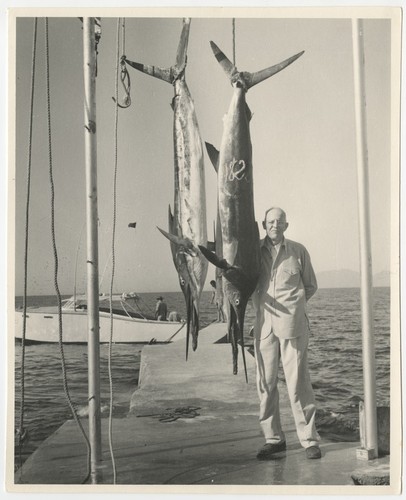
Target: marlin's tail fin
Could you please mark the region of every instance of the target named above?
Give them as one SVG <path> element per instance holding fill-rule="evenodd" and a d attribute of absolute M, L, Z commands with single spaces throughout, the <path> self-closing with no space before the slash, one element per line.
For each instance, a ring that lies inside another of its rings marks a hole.
<path fill-rule="evenodd" d="M 237 69 L 218 47 L 215 43 L 211 41 L 210 44 L 214 54 L 217 60 L 233 84 L 234 83 L 240 81 L 241 83 L 247 90 L 266 79 L 281 71 L 301 56 L 305 52 L 303 51 L 277 64 L 254 73 L 246 72 L 239 72 Z"/>
<path fill-rule="evenodd" d="M 183 18 L 183 25 L 180 39 L 177 52 L 176 64 L 168 68 L 163 68 L 156 66 L 146 65 L 125 59 L 126 62 L 132 67 L 151 76 L 158 78 L 172 84 L 183 74 L 186 66 L 187 58 L 187 51 L 191 18 Z"/>

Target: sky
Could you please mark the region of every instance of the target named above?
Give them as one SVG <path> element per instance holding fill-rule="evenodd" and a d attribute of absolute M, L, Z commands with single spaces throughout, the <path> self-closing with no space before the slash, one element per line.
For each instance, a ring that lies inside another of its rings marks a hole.
<path fill-rule="evenodd" d="M 358 270 L 358 230 L 357 219 L 351 37 L 350 20 L 237 20 L 237 65 L 240 70 L 256 70 L 274 63 L 300 50 L 307 51 L 303 57 L 278 75 L 250 90 L 246 98 L 254 114 L 251 124 L 255 174 L 256 214 L 259 221 L 268 205 L 279 204 L 287 210 L 290 225 L 287 236 L 305 244 L 311 253 L 315 271 L 344 268 Z M 172 116 L 169 104 L 173 94 L 170 86 L 135 72 L 131 73 L 133 106 L 120 114 L 120 149 L 119 180 L 117 290 L 177 290 L 177 282 L 167 243 L 154 227 L 166 224 L 167 205 L 173 202 Z M 55 172 L 57 183 L 57 242 L 61 260 L 60 278 L 63 293 L 72 293 L 75 257 L 84 219 L 83 98 L 81 35 L 80 24 L 74 19 L 63 21 L 54 19 L 50 24 L 51 44 L 51 71 Z M 366 48 L 368 135 L 370 175 L 372 259 L 374 273 L 389 268 L 390 210 L 390 154 L 389 150 L 390 46 L 388 21 L 373 20 L 366 24 Z M 28 110 L 32 25 L 30 19 L 20 23 L 17 39 L 16 128 L 16 162 L 12 161 L 7 176 L 7 134 L 13 136 L 14 128 L 7 130 L 7 103 L 13 97 L 7 91 L 7 72 L 0 73 L 0 87 L 3 92 L 1 150 L 3 154 L 2 181 L 0 187 L 4 230 L 9 225 L 9 239 L 2 238 L 3 276 L 11 272 L 11 279 L 3 281 L 2 305 L 13 292 L 12 269 L 16 270 L 15 293 L 22 294 L 22 252 L 24 225 L 25 185 L 28 127 Z M 220 145 L 222 118 L 230 101 L 232 90 L 211 54 L 208 41 L 212 39 L 231 57 L 231 19 L 192 20 L 187 78 L 197 109 L 203 139 Z M 43 78 L 38 77 L 35 133 L 36 137 L 31 216 L 28 294 L 54 293 L 52 281 L 53 263 L 50 247 L 49 190 L 44 139 L 45 110 Z M 111 195 L 113 155 L 113 117 L 115 21 L 104 19 L 99 55 L 98 101 L 99 157 L 100 263 L 101 275 L 110 253 Z M 138 19 L 127 32 L 127 56 L 143 62 L 167 66 L 173 64 L 181 25 L 180 18 L 149 21 Z M 9 0 L 1 4 L 0 14 L 3 63 L 7 58 L 7 7 L 26 7 L 24 0 Z M 206 155 L 208 227 L 215 211 L 215 177 Z M 75 8 L 109 6 L 105 0 L 72 0 L 68 3 Z M 313 6 L 354 5 L 351 0 L 308 2 L 298 0 L 295 5 Z M 15 264 L 13 258 L 13 235 L 14 207 L 7 206 L 15 188 Z M 375 5 L 378 9 L 389 2 L 358 0 L 357 5 Z M 84 241 L 80 247 L 82 282 L 84 291 Z M 273 1 L 251 1 L 250 5 L 276 5 Z M 60 0 L 49 0 L 42 5 L 62 7 Z M 120 5 L 136 5 L 139 0 L 121 0 Z M 136 231 L 127 228 L 128 221 L 138 221 Z M 151 0 L 148 4 L 170 5 L 168 1 Z M 2 366 L 6 367 L 6 349 L 2 349 Z M 403 6 L 405 2 L 391 1 L 390 6 Z M 43 59 L 39 58 L 40 74 L 44 72 Z M 398 180 L 395 176 L 392 189 L 397 190 Z M 108 286 L 108 269 L 102 287 Z M 6 315 L 2 313 L 3 326 L 6 330 Z M 201 5 L 211 5 L 209 0 L 201 0 Z M 392 234 L 400 232 L 395 224 Z M 233 0 L 233 5 L 245 3 Z"/>
<path fill-rule="evenodd" d="M 259 224 L 267 207 L 280 206 L 285 210 L 290 224 L 285 236 L 304 244 L 309 251 L 316 272 L 344 269 L 359 271 L 359 258 L 353 67 L 351 19 L 347 18 L 236 18 L 235 31 L 236 63 L 238 70 L 256 71 L 279 62 L 304 49 L 304 55 L 286 69 L 247 92 L 247 102 L 252 112 L 251 135 L 253 154 L 255 211 Z M 179 291 L 179 286 L 168 243 L 155 227 L 167 228 L 168 205 L 173 205 L 173 115 L 170 105 L 173 95 L 173 86 L 130 69 L 132 106 L 119 112 L 118 135 L 118 163 L 115 292 Z M 52 149 L 55 190 L 56 240 L 60 265 L 59 280 L 62 293 L 73 293 L 76 255 L 78 292 L 86 290 L 85 196 L 82 25 L 76 17 L 49 19 Z M 391 210 L 391 28 L 389 19 L 370 19 L 365 22 L 365 64 L 373 274 L 390 269 Z M 50 189 L 48 169 L 44 48 L 44 21 L 40 19 L 38 25 L 38 44 L 34 115 L 28 275 L 28 295 L 53 294 L 53 260 L 50 224 Z M 211 52 L 209 41 L 213 40 L 232 60 L 232 18 L 192 18 L 189 42 L 186 79 L 195 104 L 202 140 L 220 146 L 223 120 L 232 96 L 232 87 Z M 102 36 L 99 46 L 97 88 L 99 251 L 100 292 L 108 292 L 110 282 L 113 199 L 112 192 L 114 160 L 114 107 L 117 19 L 102 17 Z M 22 294 L 27 160 L 33 18 L 17 19 L 16 41 L 15 294 Z M 180 17 L 166 18 L 126 18 L 125 52 L 129 60 L 165 67 L 174 64 L 182 24 Z M 208 233 L 210 238 L 216 214 L 216 175 L 205 152 Z M 206 288 L 215 270 L 210 264 Z M 137 221 L 136 229 L 129 228 L 127 223 Z"/>

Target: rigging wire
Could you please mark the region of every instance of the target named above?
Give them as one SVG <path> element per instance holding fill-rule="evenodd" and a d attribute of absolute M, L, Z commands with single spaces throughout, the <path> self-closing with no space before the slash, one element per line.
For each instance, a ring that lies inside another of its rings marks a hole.
<path fill-rule="evenodd" d="M 76 312 L 76 305 L 77 285 L 77 274 L 78 260 L 80 248 L 80 245 L 83 231 L 86 226 L 86 221 L 85 221 L 82 226 L 80 233 L 77 247 L 76 252 L 75 260 L 74 279 L 73 299 L 74 301 L 74 309 Z"/>
<path fill-rule="evenodd" d="M 23 302 L 23 320 L 21 346 L 20 393 L 20 406 L 19 427 L 16 431 L 18 439 L 20 473 L 22 474 L 22 449 L 24 438 L 26 434 L 24 427 L 25 391 L 25 349 L 26 327 L 27 295 L 28 256 L 29 216 L 31 180 L 32 146 L 33 114 L 35 81 L 36 55 L 37 35 L 37 22 L 38 18 L 34 18 L 33 41 L 31 72 L 30 106 L 29 131 L 27 169 L 26 207 L 25 220 L 25 236 L 24 259 L 24 279 Z"/>
<path fill-rule="evenodd" d="M 52 243 L 54 259 L 54 284 L 58 305 L 59 346 L 60 351 L 63 379 L 63 386 L 66 398 L 73 417 L 77 424 L 81 432 L 86 443 L 87 451 L 87 474 L 82 483 L 86 483 L 90 476 L 91 463 L 90 444 L 72 401 L 69 390 L 67 378 L 66 367 L 63 344 L 62 303 L 58 282 L 58 255 L 56 246 L 55 225 L 55 193 L 53 175 L 52 148 L 51 121 L 50 91 L 49 64 L 49 45 L 48 18 L 45 18 L 45 48 L 46 70 L 46 84 L 47 106 L 48 142 L 49 172 L 49 177 L 51 189 L 51 225 Z"/>
<path fill-rule="evenodd" d="M 99 288 L 102 289 L 102 286 L 107 269 L 108 266 L 110 262 L 111 256 L 111 252 L 110 254 L 106 260 L 106 262 L 102 273 L 101 276 L 99 283 Z"/>
<path fill-rule="evenodd" d="M 236 63 L 236 59 L 235 42 L 235 18 L 233 18 L 232 21 L 232 33 L 233 51 L 233 64 L 235 67 Z"/>

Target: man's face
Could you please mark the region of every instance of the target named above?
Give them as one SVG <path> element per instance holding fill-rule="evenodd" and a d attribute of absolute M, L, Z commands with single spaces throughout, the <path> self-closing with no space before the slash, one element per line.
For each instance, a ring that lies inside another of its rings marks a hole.
<path fill-rule="evenodd" d="M 284 233 L 288 226 L 288 224 L 286 221 L 286 217 L 283 211 L 277 208 L 276 208 L 269 211 L 266 216 L 265 227 L 267 235 L 271 240 L 274 245 L 278 244 L 282 241 Z"/>

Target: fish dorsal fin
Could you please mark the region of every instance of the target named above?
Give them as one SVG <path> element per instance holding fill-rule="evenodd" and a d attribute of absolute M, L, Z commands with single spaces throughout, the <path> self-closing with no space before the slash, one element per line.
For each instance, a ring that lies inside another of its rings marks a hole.
<path fill-rule="evenodd" d="M 230 267 L 226 260 L 224 259 L 220 259 L 216 254 L 205 247 L 201 245 L 197 245 L 202 253 L 207 259 L 210 262 L 217 267 L 226 270 L 230 268 Z"/>
<path fill-rule="evenodd" d="M 218 172 L 219 160 L 219 151 L 211 144 L 207 142 L 205 142 L 207 152 L 212 163 L 216 171 L 217 172 Z"/>
<path fill-rule="evenodd" d="M 245 108 L 246 112 L 247 120 L 250 121 L 252 117 L 252 113 L 247 103 L 245 103 Z"/>

